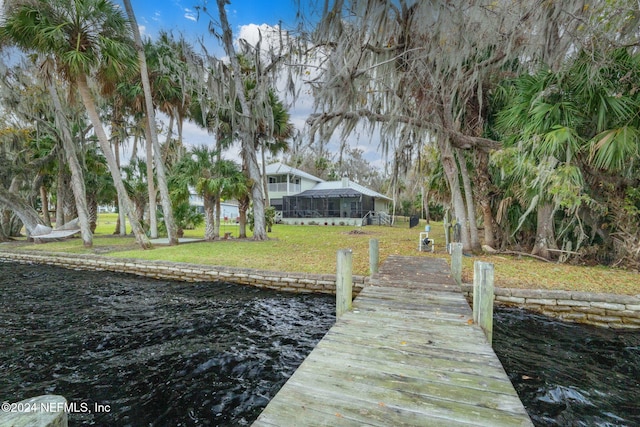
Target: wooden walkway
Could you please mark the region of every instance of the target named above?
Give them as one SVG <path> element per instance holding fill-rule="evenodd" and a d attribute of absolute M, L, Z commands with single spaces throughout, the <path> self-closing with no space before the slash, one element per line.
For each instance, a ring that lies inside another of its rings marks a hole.
<path fill-rule="evenodd" d="M 532 426 L 531 421 L 499 361 L 480 328 L 471 321 L 472 313 L 458 286 L 453 283 L 447 261 L 432 258 L 394 256 L 387 259 L 370 283 L 354 301 L 352 310 L 339 319 L 255 421 L 255 426 Z"/>

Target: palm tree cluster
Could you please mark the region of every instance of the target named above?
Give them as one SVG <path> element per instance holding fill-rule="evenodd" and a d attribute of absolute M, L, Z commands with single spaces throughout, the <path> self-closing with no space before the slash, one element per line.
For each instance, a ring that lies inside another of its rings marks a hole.
<path fill-rule="evenodd" d="M 177 244 L 180 216 L 190 192 L 195 191 L 205 199 L 206 239 L 219 238 L 219 202 L 225 198 L 238 198 L 245 212 L 252 200 L 257 218 L 264 217 L 264 196 L 259 172 L 255 174 L 257 150 L 276 152 L 285 148 L 292 129 L 286 109 L 273 90 L 258 84 L 250 71 L 238 70 L 246 111 L 259 109 L 268 118 L 251 123 L 251 130 L 243 129 L 234 119 L 244 106 L 226 84 L 236 77 L 215 57 L 197 54 L 185 40 L 163 31 L 156 41 L 142 41 L 130 0 L 124 0 L 126 15 L 110 0 L 10 0 L 5 2 L 0 27 L 0 47 L 4 56 L 0 100 L 4 114 L 0 126 L 0 160 L 4 166 L 0 184 L 1 240 L 17 235 L 24 226 L 29 234 L 39 224 L 50 224 L 49 207 L 51 200 L 56 202 L 56 227 L 78 217 L 84 246 L 92 246 L 98 204 L 118 204 L 120 215 L 115 234 L 125 234 L 127 219 L 140 247 L 150 248 L 150 238 L 157 237 L 159 228 L 166 233 L 170 244 Z M 192 120 L 216 135 L 216 150 L 199 147 L 187 150 L 181 138 L 184 120 Z M 243 166 L 222 158 L 222 151 L 241 137 Z M 164 114 L 170 119 L 162 142 L 156 114 Z M 119 149 L 128 144 L 132 158 L 121 160 Z M 240 55 L 246 70 L 256 69 L 251 60 Z M 258 239 L 266 238 L 259 226 L 253 236 Z M 143 148 L 144 156 L 138 157 L 138 146 Z M 159 195 L 161 212 L 155 213 Z M 158 227 L 157 218 L 162 218 L 162 226 Z M 229 101 L 236 106 L 229 111 Z"/>

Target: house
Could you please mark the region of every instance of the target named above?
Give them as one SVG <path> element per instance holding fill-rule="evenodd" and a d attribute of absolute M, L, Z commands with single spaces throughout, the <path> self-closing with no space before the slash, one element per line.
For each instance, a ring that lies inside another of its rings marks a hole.
<path fill-rule="evenodd" d="M 239 215 L 239 211 L 238 202 L 231 200 L 226 201 L 222 201 L 220 204 L 221 218 L 224 222 L 231 221 L 235 222 Z M 204 202 L 202 197 L 193 191 L 190 191 L 189 204 L 196 207 L 197 212 L 204 215 Z"/>
<path fill-rule="evenodd" d="M 279 222 L 287 224 L 313 224 L 356 225 L 379 224 L 387 223 L 390 198 L 351 181 L 347 178 L 337 181 L 326 181 L 302 171 L 280 163 L 274 163 L 265 168 L 267 177 L 270 202 L 276 209 L 276 217 Z"/>
<path fill-rule="evenodd" d="M 266 166 L 265 171 L 267 177 L 270 205 L 275 207 L 277 212 L 282 212 L 283 197 L 294 195 L 313 188 L 318 184 L 325 181 L 312 175 L 300 170 L 281 163 L 274 163 Z"/>

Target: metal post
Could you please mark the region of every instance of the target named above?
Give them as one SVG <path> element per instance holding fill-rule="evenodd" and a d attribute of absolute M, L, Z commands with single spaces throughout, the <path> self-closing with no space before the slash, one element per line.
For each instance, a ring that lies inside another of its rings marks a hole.
<path fill-rule="evenodd" d="M 344 249 L 337 252 L 337 264 L 336 287 L 336 317 L 339 318 L 342 314 L 351 309 L 352 303 L 352 250 L 348 249 Z"/>
<path fill-rule="evenodd" d="M 460 286 L 462 283 L 462 250 L 463 246 L 462 243 L 451 243 L 451 270 L 452 276 L 456 284 Z"/>
<path fill-rule="evenodd" d="M 473 314 L 474 320 L 484 331 L 488 341 L 491 345 L 492 341 L 493 319 L 494 287 L 494 264 L 477 261 L 474 264 L 474 289 L 473 302 L 474 312 Z"/>
<path fill-rule="evenodd" d="M 369 244 L 369 252 L 370 274 L 372 275 L 378 273 L 379 255 L 379 243 L 377 239 L 370 239 Z"/>

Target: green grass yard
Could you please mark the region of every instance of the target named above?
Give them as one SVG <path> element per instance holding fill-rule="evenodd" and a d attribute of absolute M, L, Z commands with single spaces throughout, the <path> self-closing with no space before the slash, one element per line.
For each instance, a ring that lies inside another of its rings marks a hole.
<path fill-rule="evenodd" d="M 115 214 L 101 214 L 95 235 L 93 248 L 84 248 L 81 239 L 77 237 L 65 241 L 40 244 L 20 243 L 20 249 L 74 253 L 80 254 L 91 253 L 120 257 L 251 268 L 267 270 L 335 274 L 336 254 L 339 249 L 352 249 L 354 274 L 367 276 L 369 269 L 369 239 L 378 239 L 381 263 L 390 255 L 401 255 L 450 258 L 444 249 L 444 228 L 442 223 L 432 223 L 430 236 L 436 240 L 436 250 L 434 254 L 418 251 L 419 234 L 424 228 L 424 223 L 410 230 L 407 222 L 401 221 L 395 227 L 373 226 L 360 227 L 321 225 L 275 225 L 267 241 L 259 242 L 236 239 L 182 244 L 174 247 L 157 245 L 151 250 L 140 250 L 132 237 L 113 237 L 116 219 Z M 640 273 L 598 266 L 581 266 L 543 262 L 531 258 L 499 254 L 496 255 L 465 256 L 463 262 L 463 281 L 472 282 L 474 259 L 495 263 L 495 286 L 517 288 L 574 290 L 635 295 L 640 294 Z M 202 238 L 204 231 L 203 226 L 193 230 L 185 230 L 185 237 Z M 237 237 L 237 224 L 228 224 L 221 227 L 221 234 L 228 232 Z"/>

